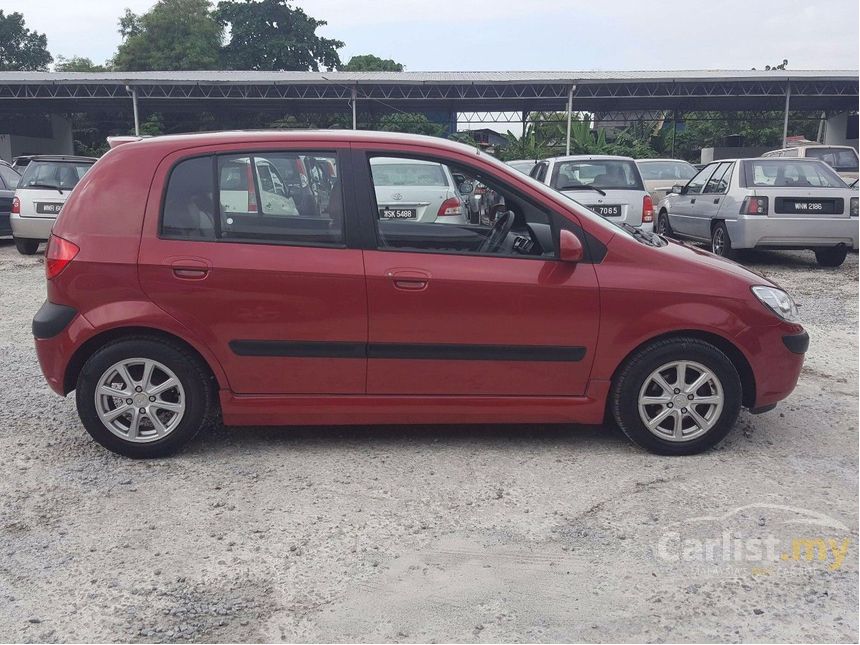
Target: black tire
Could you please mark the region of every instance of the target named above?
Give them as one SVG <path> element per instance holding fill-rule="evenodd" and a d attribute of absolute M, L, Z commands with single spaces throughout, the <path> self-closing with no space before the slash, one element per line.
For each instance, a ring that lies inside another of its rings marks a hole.
<path fill-rule="evenodd" d="M 680 337 L 657 341 L 639 350 L 624 364 L 614 380 L 610 396 L 610 409 L 615 420 L 624 433 L 636 444 L 652 453 L 663 455 L 689 455 L 703 452 L 720 442 L 732 429 L 739 413 L 742 401 L 742 386 L 737 370 L 727 356 L 719 349 L 703 340 L 687 337 Z M 723 406 L 713 426 L 703 434 L 689 440 L 673 441 L 658 436 L 647 428 L 639 413 L 639 393 L 646 381 L 653 372 L 665 364 L 681 360 L 693 361 L 710 370 L 721 382 L 723 394 Z"/>
<path fill-rule="evenodd" d="M 841 245 L 834 247 L 815 250 L 816 259 L 818 264 L 823 267 L 838 267 L 842 265 L 846 258 L 848 251 L 846 246 Z"/>
<path fill-rule="evenodd" d="M 15 242 L 16 248 L 21 255 L 33 255 L 37 252 L 39 245 L 39 240 L 20 238 L 15 238 Z"/>
<path fill-rule="evenodd" d="M 215 383 L 207 367 L 198 357 L 179 345 L 151 337 L 137 336 L 122 339 L 109 343 L 97 351 L 86 361 L 77 380 L 76 401 L 79 416 L 88 433 L 102 446 L 118 454 L 135 459 L 161 457 L 177 451 L 192 439 L 211 419 L 215 406 Z M 118 362 L 129 358 L 145 358 L 157 361 L 172 371 L 180 382 L 185 393 L 186 406 L 179 424 L 162 438 L 146 443 L 136 443 L 123 438 L 110 431 L 99 418 L 95 401 L 96 386 L 103 373 Z"/>
<path fill-rule="evenodd" d="M 664 210 L 658 214 L 657 223 L 657 228 L 656 233 L 662 235 L 670 237 L 674 236 L 668 216 L 667 212 Z"/>
<path fill-rule="evenodd" d="M 732 246 L 731 240 L 726 226 L 724 222 L 719 221 L 712 225 L 711 238 L 711 252 L 721 257 L 732 259 L 736 257 L 736 253 Z"/>

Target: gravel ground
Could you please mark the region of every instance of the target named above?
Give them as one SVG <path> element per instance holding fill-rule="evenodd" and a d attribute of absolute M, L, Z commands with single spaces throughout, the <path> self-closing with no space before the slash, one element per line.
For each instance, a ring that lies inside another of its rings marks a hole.
<path fill-rule="evenodd" d="M 0 349 L 4 358 L 0 385 L 0 641 L 776 641 L 858 641 L 858 260 L 853 253 L 841 269 L 819 269 L 810 253 L 760 253 L 744 260 L 793 292 L 813 341 L 797 391 L 775 411 L 754 417 L 742 412 L 737 429 L 717 449 L 698 457 L 660 458 L 638 451 L 613 429 L 560 426 L 212 429 L 175 458 L 141 462 L 116 457 L 92 442 L 77 419 L 73 399 L 56 397 L 42 381 L 30 336 L 30 319 L 44 297 L 42 257 L 20 257 L 9 242 L 0 242 Z M 820 538 L 833 547 L 794 560 L 791 538 Z M 755 557 L 753 545 L 780 539 L 774 560 Z"/>

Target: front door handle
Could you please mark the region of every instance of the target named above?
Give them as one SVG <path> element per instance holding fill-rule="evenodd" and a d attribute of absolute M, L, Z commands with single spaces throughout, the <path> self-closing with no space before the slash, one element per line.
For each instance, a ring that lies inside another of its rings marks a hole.
<path fill-rule="evenodd" d="M 720 200 L 719 198 L 715 198 L 713 201 L 714 204 L 719 204 Z"/>
<path fill-rule="evenodd" d="M 696 201 L 696 199 L 695 198 L 691 198 L 690 203 L 690 204 L 694 204 Z"/>
<path fill-rule="evenodd" d="M 395 288 L 408 291 L 418 291 L 426 289 L 430 280 L 430 274 L 422 270 L 410 269 L 393 269 L 386 272 L 386 277 L 392 281 Z"/>

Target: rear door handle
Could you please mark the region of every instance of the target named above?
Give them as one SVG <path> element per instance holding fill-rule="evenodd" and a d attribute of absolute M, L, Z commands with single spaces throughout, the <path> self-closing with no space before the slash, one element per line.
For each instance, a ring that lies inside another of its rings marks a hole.
<path fill-rule="evenodd" d="M 713 201 L 714 204 L 719 204 L 720 200 L 719 198 L 715 198 Z"/>
<path fill-rule="evenodd" d="M 392 281 L 395 288 L 410 291 L 418 291 L 426 289 L 429 283 L 430 278 L 430 274 L 424 271 L 415 269 L 393 269 L 386 272 L 386 276 Z"/>
<path fill-rule="evenodd" d="M 201 280 L 208 276 L 209 266 L 205 261 L 191 258 L 175 259 L 171 264 L 173 275 L 177 278 L 187 280 Z"/>
<path fill-rule="evenodd" d="M 695 198 L 691 198 L 690 203 L 693 204 L 697 201 L 696 200 Z"/>

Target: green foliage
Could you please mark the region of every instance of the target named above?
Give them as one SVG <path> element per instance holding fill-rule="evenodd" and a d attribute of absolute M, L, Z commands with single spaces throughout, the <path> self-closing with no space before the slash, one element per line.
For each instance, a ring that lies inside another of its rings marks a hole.
<path fill-rule="evenodd" d="M 23 15 L 17 12 L 6 14 L 0 8 L 0 71 L 36 71 L 45 70 L 53 59 L 47 48 L 47 40 L 46 36 L 26 28 Z"/>
<path fill-rule="evenodd" d="M 448 136 L 448 139 L 473 147 L 478 148 L 478 143 L 470 132 L 454 132 Z"/>
<path fill-rule="evenodd" d="M 509 130 L 503 135 L 506 140 L 506 144 L 501 150 L 497 151 L 496 156 L 504 161 L 519 159 L 541 159 L 552 155 L 551 148 L 541 141 L 534 124 L 528 124 L 522 136 L 518 137 Z"/>
<path fill-rule="evenodd" d="M 404 65 L 398 63 L 391 59 L 383 59 L 371 54 L 353 56 L 344 66 L 340 68 L 342 71 L 357 72 L 373 71 L 388 72 L 400 72 L 405 70 Z"/>
<path fill-rule="evenodd" d="M 57 61 L 54 67 L 55 71 L 62 72 L 101 72 L 110 69 L 106 66 L 93 63 L 91 59 L 85 57 L 73 56 L 69 59 L 61 55 L 57 57 Z"/>
<path fill-rule="evenodd" d="M 400 132 L 418 134 L 422 134 L 432 136 L 443 136 L 445 130 L 444 126 L 433 122 L 428 119 L 426 115 L 418 113 L 401 113 L 389 114 L 382 116 L 378 124 L 374 129 L 384 131 Z"/>
<path fill-rule="evenodd" d="M 300 8 L 291 8 L 285 0 L 222 0 L 217 6 L 214 16 L 221 26 L 229 29 L 230 39 L 221 52 L 221 63 L 229 69 L 319 71 L 320 66 L 330 71 L 341 64 L 337 50 L 344 46 L 341 41 L 321 37 L 315 33 L 318 28 L 327 25 L 326 21 L 317 20 L 309 16 Z"/>
<path fill-rule="evenodd" d="M 140 134 L 147 136 L 155 136 L 163 134 L 165 129 L 164 123 L 161 114 L 157 113 L 153 113 L 144 121 L 140 125 Z M 133 135 L 133 130 L 131 132 Z"/>
<path fill-rule="evenodd" d="M 159 70 L 187 70 L 214 69 L 219 66 L 219 56 L 222 37 L 222 27 L 210 13 L 208 0 L 159 0 L 150 11 L 138 16 L 127 10 L 119 22 L 120 31 L 124 39 L 118 49 L 113 61 L 113 67 L 120 71 Z"/>

